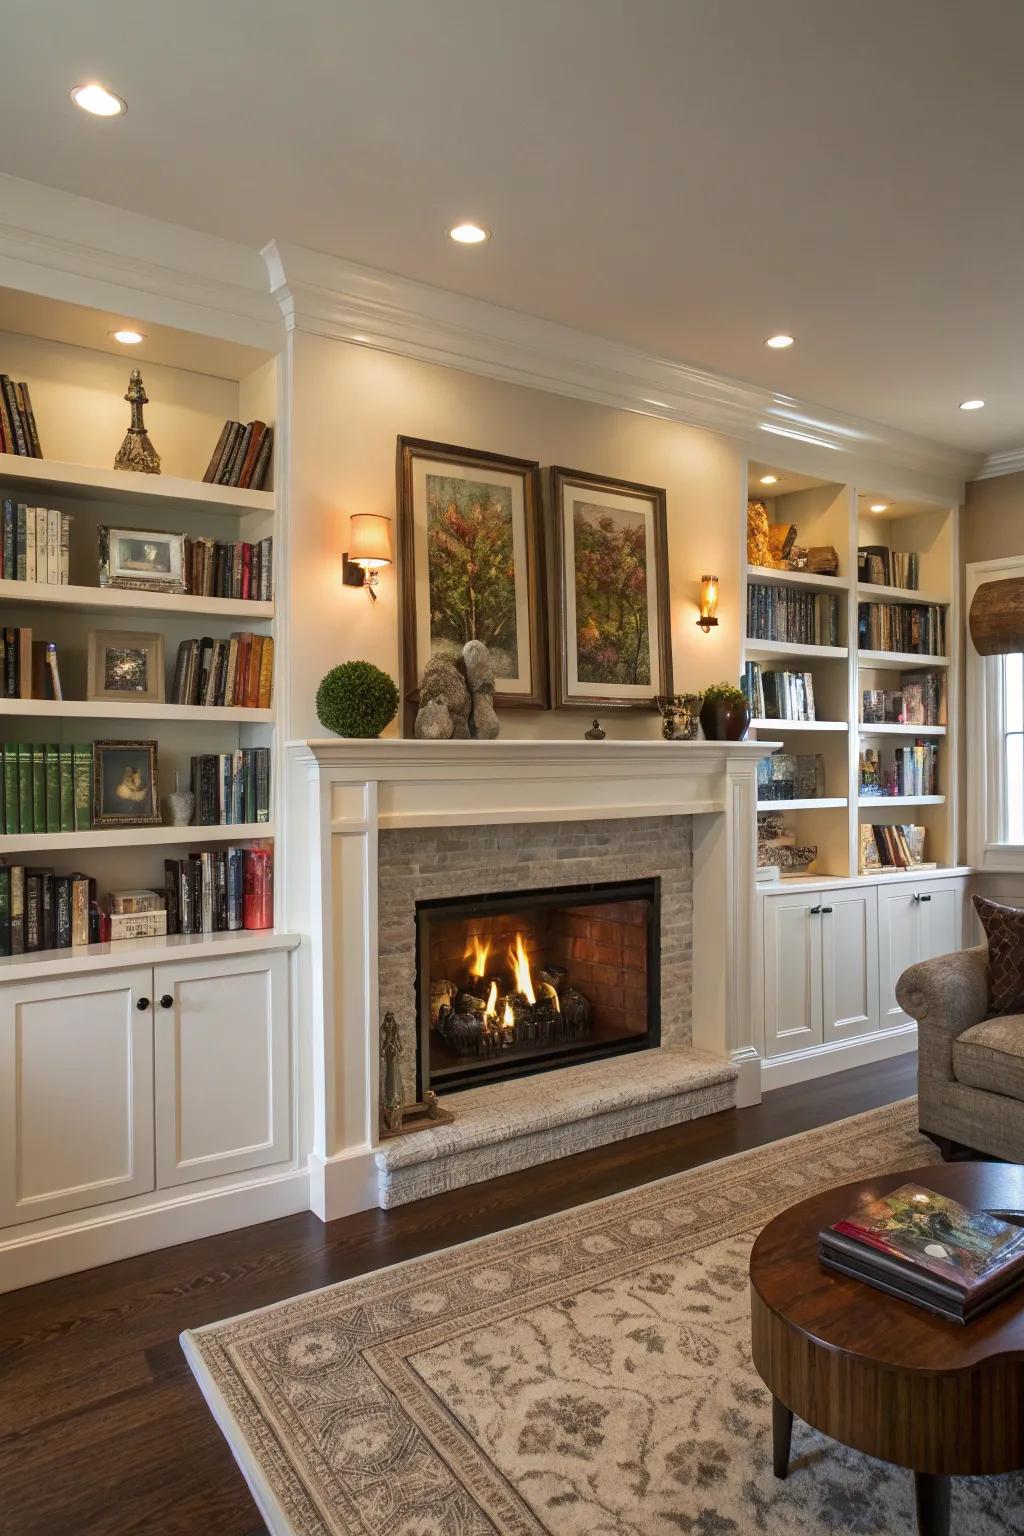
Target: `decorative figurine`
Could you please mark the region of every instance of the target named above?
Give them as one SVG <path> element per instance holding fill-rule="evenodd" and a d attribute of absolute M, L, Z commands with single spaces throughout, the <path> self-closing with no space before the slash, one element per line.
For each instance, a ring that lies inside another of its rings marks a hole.
<path fill-rule="evenodd" d="M 143 419 L 143 408 L 148 402 L 140 370 L 132 369 L 127 393 L 124 398 L 131 406 L 131 421 L 127 434 L 114 462 L 115 469 L 136 471 L 153 474 L 160 474 L 160 457 L 151 443 Z"/>
<path fill-rule="evenodd" d="M 180 786 L 180 773 L 175 771 L 174 779 L 176 784 L 174 790 L 168 797 L 171 820 L 171 824 L 175 826 L 187 826 L 191 824 L 194 811 L 195 799 L 194 793 L 190 789 L 182 790 Z"/>
<path fill-rule="evenodd" d="M 382 1130 L 395 1134 L 401 1131 L 404 1109 L 404 1095 L 400 1059 L 402 1049 L 398 1023 L 393 1013 L 389 1009 L 385 1014 L 380 1031 L 380 1051 L 382 1066 L 380 1095 L 381 1099 Z"/>
<path fill-rule="evenodd" d="M 687 741 L 695 739 L 698 731 L 701 700 L 699 695 L 676 695 L 670 696 L 660 695 L 655 701 L 663 720 L 662 733 L 665 740 L 672 741 Z"/>
<path fill-rule="evenodd" d="M 599 720 L 595 718 L 591 728 L 584 733 L 586 740 L 597 741 L 604 740 L 606 736 L 606 732 L 601 726 Z"/>

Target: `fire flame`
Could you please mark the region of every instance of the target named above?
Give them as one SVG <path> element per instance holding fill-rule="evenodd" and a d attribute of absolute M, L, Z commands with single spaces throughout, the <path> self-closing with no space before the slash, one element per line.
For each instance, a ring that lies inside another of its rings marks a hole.
<path fill-rule="evenodd" d="M 514 1029 L 515 1024 L 515 1020 L 511 1005 L 508 999 L 506 998 L 502 1022 L 504 1027 L 509 1030 Z"/>
<path fill-rule="evenodd" d="M 469 967 L 470 976 L 480 979 L 485 976 L 491 949 L 491 940 L 481 941 L 478 936 L 472 934 L 463 958 L 470 962 Z"/>
<path fill-rule="evenodd" d="M 509 950 L 508 959 L 514 974 L 516 991 L 522 995 L 530 1005 L 535 1004 L 536 1000 L 528 959 L 522 934 L 517 932 L 514 949 Z"/>
<path fill-rule="evenodd" d="M 497 1019 L 497 1005 L 498 995 L 496 982 L 492 980 L 485 1008 L 484 1016 L 485 1020 L 492 1018 Z"/>

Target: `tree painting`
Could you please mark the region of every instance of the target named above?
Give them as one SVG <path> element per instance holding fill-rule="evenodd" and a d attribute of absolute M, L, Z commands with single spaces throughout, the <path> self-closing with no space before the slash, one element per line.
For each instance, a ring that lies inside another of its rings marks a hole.
<path fill-rule="evenodd" d="M 427 508 L 427 550 L 431 653 L 459 655 L 468 639 L 479 639 L 489 646 L 498 678 L 518 679 L 519 673 L 512 491 L 507 487 L 458 477 L 428 474 L 426 478 Z"/>
<path fill-rule="evenodd" d="M 580 683 L 650 685 L 652 672 L 648 618 L 648 583 L 645 516 L 639 512 L 574 501 L 573 512 L 577 671 Z"/>

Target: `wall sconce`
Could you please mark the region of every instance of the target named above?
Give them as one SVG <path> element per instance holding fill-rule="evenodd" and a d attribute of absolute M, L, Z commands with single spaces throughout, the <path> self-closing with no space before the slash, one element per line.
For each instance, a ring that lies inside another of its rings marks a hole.
<path fill-rule="evenodd" d="M 718 600 L 718 576 L 701 576 L 700 617 L 696 622 L 706 635 L 712 628 L 718 626 L 717 612 Z"/>
<path fill-rule="evenodd" d="M 391 519 L 382 515 L 363 513 L 350 516 L 350 548 L 343 553 L 343 584 L 366 588 L 372 601 L 376 601 L 379 570 L 392 563 Z"/>

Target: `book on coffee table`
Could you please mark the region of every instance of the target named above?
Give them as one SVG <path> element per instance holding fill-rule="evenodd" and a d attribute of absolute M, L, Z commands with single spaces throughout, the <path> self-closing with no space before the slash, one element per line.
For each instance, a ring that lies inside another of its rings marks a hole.
<path fill-rule="evenodd" d="M 865 1205 L 819 1234 L 819 1256 L 826 1267 L 862 1280 L 882 1290 L 959 1322 L 966 1322 L 999 1301 L 1024 1280 L 1024 1229 L 989 1213 L 969 1210 L 954 1200 L 918 1185 L 909 1184 Z"/>

